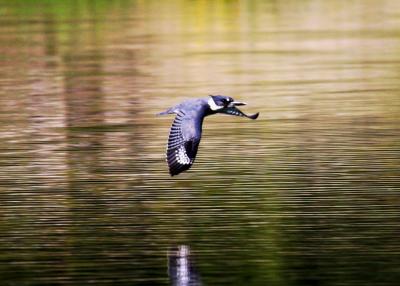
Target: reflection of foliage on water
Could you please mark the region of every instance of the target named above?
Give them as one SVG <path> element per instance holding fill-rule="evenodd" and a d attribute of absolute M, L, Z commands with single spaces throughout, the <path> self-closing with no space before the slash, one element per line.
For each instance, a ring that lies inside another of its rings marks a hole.
<path fill-rule="evenodd" d="M 399 168 L 398 29 L 392 11 L 398 10 L 398 1 L 338 4 L 334 1 L 300 1 L 0 1 L 1 26 L 0 37 L 0 218 L 1 244 L 0 265 L 3 281 L 23 284 L 36 283 L 84 284 L 89 281 L 124 283 L 168 284 L 165 255 L 171 245 L 189 245 L 196 254 L 196 266 L 205 285 L 369 284 L 390 284 L 398 275 Z M 222 116 L 206 119 L 197 163 L 191 171 L 176 179 L 169 179 L 163 157 L 170 118 L 157 118 L 153 115 L 189 96 L 197 97 L 217 92 L 228 94 L 249 103 L 247 111 L 262 111 L 258 123 Z M 361 5 L 364 9 L 348 9 L 349 5 Z"/>

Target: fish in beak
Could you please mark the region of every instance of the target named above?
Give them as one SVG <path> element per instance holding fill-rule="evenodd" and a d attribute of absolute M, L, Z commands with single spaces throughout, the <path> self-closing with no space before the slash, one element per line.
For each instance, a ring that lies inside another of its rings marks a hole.
<path fill-rule="evenodd" d="M 238 116 L 242 117 L 246 117 L 254 120 L 258 118 L 259 114 L 260 113 L 251 114 L 253 115 L 248 115 L 244 113 L 235 106 L 242 106 L 247 104 L 243 102 L 232 101 L 234 102 L 229 103 L 229 105 L 221 110 L 220 112 L 223 113 L 230 115 Z"/>

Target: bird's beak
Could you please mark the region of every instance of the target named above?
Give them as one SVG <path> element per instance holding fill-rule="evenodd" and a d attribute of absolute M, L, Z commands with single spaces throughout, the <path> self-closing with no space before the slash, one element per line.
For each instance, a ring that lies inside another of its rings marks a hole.
<path fill-rule="evenodd" d="M 235 106 L 242 105 L 246 105 L 246 103 L 240 102 L 233 102 L 229 104 L 228 107 L 222 109 L 220 112 L 223 113 L 230 115 L 245 117 L 255 120 L 258 116 L 260 114 L 258 113 L 252 115 L 248 115 L 244 113 Z"/>
<path fill-rule="evenodd" d="M 234 107 L 236 106 L 240 106 L 247 105 L 246 103 L 242 102 L 232 101 L 234 102 L 229 103 L 228 108 Z"/>

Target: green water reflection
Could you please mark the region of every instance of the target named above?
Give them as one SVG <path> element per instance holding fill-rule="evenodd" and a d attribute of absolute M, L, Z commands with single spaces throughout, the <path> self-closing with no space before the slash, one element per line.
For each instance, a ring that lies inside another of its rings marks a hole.
<path fill-rule="evenodd" d="M 0 277 L 2 285 L 80 285 L 84 284 L 147 285 L 169 285 L 167 251 L 181 245 L 189 247 L 196 272 L 204 285 L 397 285 L 400 278 L 400 83 L 400 29 L 398 1 L 69 1 L 0 1 Z M 154 115 L 187 98 L 205 96 L 211 93 L 225 94 L 249 103 L 245 111 L 262 113 L 254 122 L 235 117 L 217 116 L 207 118 L 196 164 L 185 174 L 170 179 L 164 159 L 165 144 L 172 118 L 161 118 Z"/>

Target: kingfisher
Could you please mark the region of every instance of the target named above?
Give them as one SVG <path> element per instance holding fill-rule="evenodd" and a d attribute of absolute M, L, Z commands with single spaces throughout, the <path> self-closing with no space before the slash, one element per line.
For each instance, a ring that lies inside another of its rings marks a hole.
<path fill-rule="evenodd" d="M 254 120 L 258 118 L 259 112 L 249 116 L 239 110 L 236 106 L 243 106 L 247 103 L 235 101 L 232 97 L 221 95 L 211 95 L 207 98 L 189 99 L 157 115 L 177 114 L 176 115 L 170 130 L 166 154 L 166 158 L 169 168 L 169 172 L 171 176 L 177 175 L 184 171 L 188 170 L 193 165 L 198 149 L 201 138 L 203 121 L 205 117 L 211 115 L 219 113 L 250 118 Z"/>

